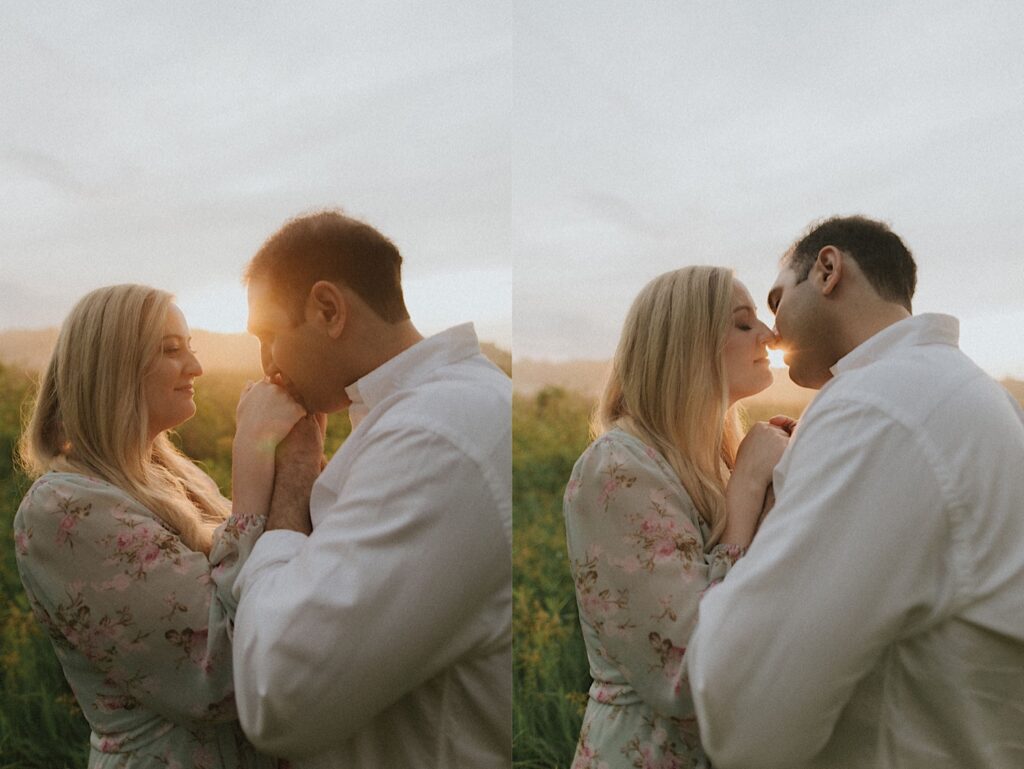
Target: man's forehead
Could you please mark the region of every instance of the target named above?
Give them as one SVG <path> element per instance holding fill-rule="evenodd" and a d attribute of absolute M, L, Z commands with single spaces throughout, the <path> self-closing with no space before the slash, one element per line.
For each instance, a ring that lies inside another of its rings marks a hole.
<path fill-rule="evenodd" d="M 260 278 L 254 278 L 247 283 L 247 295 L 250 327 L 265 325 L 280 315 L 287 314 L 285 309 L 276 298 L 268 281 Z"/>
<path fill-rule="evenodd" d="M 780 263 L 779 270 L 771 290 L 778 288 L 785 288 L 795 283 L 796 274 L 788 262 Z"/>

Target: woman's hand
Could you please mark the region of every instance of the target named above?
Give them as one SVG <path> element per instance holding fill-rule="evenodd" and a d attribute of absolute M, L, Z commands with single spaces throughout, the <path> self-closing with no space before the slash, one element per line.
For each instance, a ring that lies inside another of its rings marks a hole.
<path fill-rule="evenodd" d="M 798 421 L 786 415 L 777 415 L 768 420 L 769 424 L 779 427 L 785 431 L 791 437 L 798 424 Z"/>
<path fill-rule="evenodd" d="M 726 525 L 720 542 L 727 544 L 737 544 L 743 547 L 749 546 L 765 507 L 766 497 L 771 484 L 773 471 L 789 441 L 789 433 L 781 426 L 760 422 L 753 425 L 737 451 L 736 465 L 726 491 Z"/>
<path fill-rule="evenodd" d="M 242 437 L 249 443 L 265 450 L 271 458 L 275 448 L 291 430 L 298 420 L 305 416 L 305 410 L 284 388 L 268 379 L 259 382 L 251 383 L 243 390 L 236 411 L 236 443 Z"/>
<path fill-rule="evenodd" d="M 265 379 L 248 385 L 241 395 L 236 412 L 237 424 L 232 453 L 232 490 L 233 510 L 241 515 L 268 515 L 274 482 L 275 450 L 305 413 L 304 408 L 292 398 L 284 388 Z"/>
<path fill-rule="evenodd" d="M 750 429 L 738 448 L 733 476 L 735 478 L 737 474 L 748 476 L 762 483 L 765 489 L 771 482 L 774 469 L 789 443 L 790 435 L 785 428 L 772 423 L 757 422 Z"/>

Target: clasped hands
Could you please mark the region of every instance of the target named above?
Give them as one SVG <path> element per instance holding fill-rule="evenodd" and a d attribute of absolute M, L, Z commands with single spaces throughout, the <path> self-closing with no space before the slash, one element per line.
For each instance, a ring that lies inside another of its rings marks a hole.
<path fill-rule="evenodd" d="M 313 484 L 324 466 L 323 450 L 326 431 L 326 415 L 322 413 L 309 413 L 284 385 L 279 374 L 248 384 L 239 402 L 238 413 L 239 431 L 249 430 L 248 438 L 263 452 L 273 451 L 273 476 L 266 530 L 283 529 L 309 534 L 312 530 L 309 509 L 309 501 Z"/>

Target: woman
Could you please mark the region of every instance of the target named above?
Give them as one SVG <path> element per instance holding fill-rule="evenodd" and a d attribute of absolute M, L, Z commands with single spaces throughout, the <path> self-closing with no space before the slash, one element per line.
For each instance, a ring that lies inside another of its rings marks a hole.
<path fill-rule="evenodd" d="M 725 268 L 689 267 L 658 276 L 641 291 L 630 309 L 592 428 L 597 438 L 576 463 L 565 496 L 567 540 L 581 622 L 593 683 L 573 767 L 707 767 L 687 685 L 685 653 L 701 595 L 724 577 L 750 543 L 764 505 L 772 470 L 789 438 L 784 430 L 768 424 L 755 425 L 743 442 L 735 403 L 771 385 L 766 347 L 774 332 L 758 320 L 749 293 Z"/>
<path fill-rule="evenodd" d="M 230 590 L 264 523 L 273 483 L 274 448 L 305 413 L 280 387 L 264 382 L 249 387 L 239 402 L 233 460 L 234 510 L 219 493 L 215 484 L 172 445 L 166 433 L 195 414 L 193 380 L 202 374 L 182 312 L 165 292 L 135 284 L 97 289 L 80 300 L 63 325 L 20 447 L 21 462 L 37 479 L 22 502 L 14 521 L 18 570 L 35 614 L 46 628 L 69 683 L 92 730 L 89 767 L 270 768 L 277 760 L 256 753 L 239 730 L 234 702 L 229 638 L 235 603 Z"/>

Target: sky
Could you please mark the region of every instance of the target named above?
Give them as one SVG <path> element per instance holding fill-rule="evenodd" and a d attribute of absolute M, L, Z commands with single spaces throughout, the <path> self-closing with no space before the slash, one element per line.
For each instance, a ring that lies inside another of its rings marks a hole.
<path fill-rule="evenodd" d="M 732 266 L 762 307 L 782 252 L 815 218 L 857 212 L 888 221 L 913 251 L 920 269 L 915 312 L 947 312 L 960 318 L 962 347 L 993 375 L 1024 377 L 1024 154 L 1020 137 L 1024 118 L 1024 9 L 1014 2 L 760 2 L 561 0 L 285 4 L 266 3 L 5 2 L 1 8 L 0 99 L 0 329 L 56 326 L 76 299 L 94 286 L 135 280 L 174 291 L 194 328 L 242 331 L 246 303 L 238 274 L 259 245 L 290 216 L 335 205 L 375 225 L 396 242 L 405 257 L 404 283 L 413 320 L 427 333 L 473 319 L 482 338 L 510 348 L 518 358 L 605 358 L 612 354 L 628 304 L 650 277 L 696 262 Z"/>
<path fill-rule="evenodd" d="M 58 326 L 76 299 L 92 288 L 112 283 L 143 282 L 174 292 L 192 327 L 218 331 L 244 331 L 246 310 L 240 272 L 261 243 L 291 216 L 335 206 L 374 225 L 395 242 L 404 256 L 403 275 L 407 304 L 416 325 L 427 334 L 472 319 L 481 339 L 512 346 L 512 270 L 506 188 L 509 172 L 511 89 L 510 30 L 503 16 L 466 3 L 103 2 L 72 4 L 36 1 L 3 3 L 0 94 L 0 329 Z"/>
<path fill-rule="evenodd" d="M 611 357 L 628 306 L 641 287 L 656 274 L 689 264 L 729 265 L 750 290 L 762 312 L 782 254 L 812 221 L 830 215 L 859 213 L 887 221 L 914 253 L 920 273 L 914 312 L 946 312 L 961 318 L 961 346 L 992 374 L 1024 376 L 1024 147 L 1021 140 L 1024 123 L 1024 7 L 1008 2 L 868 2 L 856 3 L 664 2 L 599 4 L 602 12 L 588 12 L 591 2 L 536 3 L 520 14 L 515 53 L 517 64 L 517 209 L 514 354 L 549 359 Z"/>

